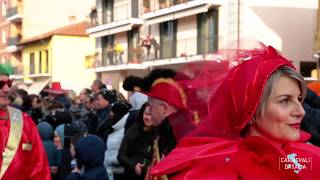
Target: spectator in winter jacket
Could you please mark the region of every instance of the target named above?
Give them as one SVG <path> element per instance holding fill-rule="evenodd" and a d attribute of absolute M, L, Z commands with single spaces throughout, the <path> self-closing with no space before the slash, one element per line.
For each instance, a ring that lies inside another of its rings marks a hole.
<path fill-rule="evenodd" d="M 54 135 L 52 126 L 46 122 L 40 122 L 37 126 L 38 130 L 44 146 L 45 150 L 47 154 L 51 172 L 52 177 L 57 173 L 58 167 L 58 151 L 55 146 L 53 141 L 53 137 Z"/>
<path fill-rule="evenodd" d="M 110 118 L 111 126 L 108 127 L 108 132 L 106 144 L 106 148 L 104 164 L 107 170 L 108 175 L 109 179 L 120 180 L 124 179 L 124 167 L 121 166 L 117 158 L 121 143 L 124 136 L 125 124 L 127 119 L 129 115 L 128 111 L 130 108 L 130 106 L 124 103 L 120 102 L 117 102 L 113 104 L 112 105 L 110 114 Z"/>
<path fill-rule="evenodd" d="M 125 179 L 143 180 L 146 174 L 147 169 L 151 162 L 153 153 L 153 142 L 156 137 L 156 133 L 155 129 L 152 124 L 150 113 L 150 108 L 146 102 L 142 107 L 140 111 L 134 124 L 130 127 L 125 135 L 120 148 L 118 156 L 118 159 L 121 165 L 125 166 Z"/>
<path fill-rule="evenodd" d="M 97 136 L 93 135 L 88 135 L 79 139 L 75 144 L 75 156 L 77 160 L 77 166 L 68 177 L 67 180 L 108 180 L 108 178 L 106 170 L 103 165 L 105 148 L 105 145 L 101 138 Z M 83 172 L 80 171 L 83 170 Z"/>
<path fill-rule="evenodd" d="M 104 89 L 96 95 L 96 97 L 97 111 L 96 128 L 95 135 L 97 135 L 103 139 L 105 142 L 106 140 L 106 135 L 105 133 L 108 126 L 109 128 L 110 122 L 107 120 L 109 120 L 109 116 L 111 104 L 116 101 L 117 97 L 117 94 L 115 90 L 112 90 L 112 91 Z"/>

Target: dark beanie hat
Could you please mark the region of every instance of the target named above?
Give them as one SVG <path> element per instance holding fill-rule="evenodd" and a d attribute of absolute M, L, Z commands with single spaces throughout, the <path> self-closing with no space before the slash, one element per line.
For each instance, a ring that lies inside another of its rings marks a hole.
<path fill-rule="evenodd" d="M 129 104 L 122 102 L 118 101 L 118 102 L 113 103 L 111 109 L 111 110 L 114 114 L 116 119 L 118 120 L 123 117 L 127 112 L 128 114 L 129 109 L 131 108 Z"/>

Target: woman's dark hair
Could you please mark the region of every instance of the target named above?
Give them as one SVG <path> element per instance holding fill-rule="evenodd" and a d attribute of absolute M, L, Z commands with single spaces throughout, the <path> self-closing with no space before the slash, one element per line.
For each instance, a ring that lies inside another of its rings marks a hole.
<path fill-rule="evenodd" d="M 124 102 L 119 101 L 114 103 L 111 106 L 111 110 L 114 114 L 113 120 L 116 122 L 121 119 L 124 115 L 128 113 L 128 112 L 131 107 L 128 103 L 124 103 Z"/>
<path fill-rule="evenodd" d="M 23 100 L 22 109 L 25 111 L 30 110 L 32 107 L 32 103 L 34 99 L 37 99 L 37 102 L 40 103 L 41 101 L 40 97 L 34 94 L 29 94 L 31 95 L 27 95 L 22 98 Z"/>
<path fill-rule="evenodd" d="M 51 101 L 47 108 L 49 110 L 60 109 L 64 107 L 62 103 L 58 101 L 54 100 L 52 101 Z"/>
<path fill-rule="evenodd" d="M 23 98 L 24 97 L 28 95 L 28 92 L 26 90 L 22 89 L 18 89 L 16 92 L 19 96 Z"/>
<path fill-rule="evenodd" d="M 94 80 L 93 83 L 94 84 L 98 86 L 99 90 L 106 89 L 105 83 L 104 85 L 103 82 L 100 80 Z"/>
<path fill-rule="evenodd" d="M 139 127 L 144 127 L 145 124 L 144 123 L 143 118 L 144 112 L 147 106 L 148 108 L 149 104 L 148 102 L 145 102 L 142 106 L 138 113 L 137 117 L 136 118 L 136 124 L 137 122 Z"/>
<path fill-rule="evenodd" d="M 84 91 L 85 96 L 89 97 L 92 93 L 92 92 L 89 88 L 85 88 L 83 89 Z"/>
<path fill-rule="evenodd" d="M 116 102 L 117 100 L 117 91 L 115 90 L 111 90 L 103 89 L 98 93 L 96 94 L 96 98 L 100 93 L 105 100 L 109 101 L 110 104 Z"/>

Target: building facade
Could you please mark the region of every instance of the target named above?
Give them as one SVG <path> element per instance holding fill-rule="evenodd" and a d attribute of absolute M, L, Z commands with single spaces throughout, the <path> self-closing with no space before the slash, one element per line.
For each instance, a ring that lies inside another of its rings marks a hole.
<path fill-rule="evenodd" d="M 22 52 L 24 69 L 24 82 L 22 87 L 26 89 L 30 93 L 34 93 L 36 94 L 51 82 L 61 82 L 62 88 L 73 90 L 79 93 L 84 87 L 89 87 L 95 78 L 95 73 L 92 71 L 85 70 L 85 63 L 87 56 L 95 52 L 95 39 L 87 36 L 86 31 L 88 26 L 87 22 L 80 22 L 82 23 L 77 23 L 53 30 L 28 39 L 23 39 L 19 45 L 23 46 Z"/>
<path fill-rule="evenodd" d="M 21 48 L 17 46 L 22 37 L 22 31 L 23 9 L 23 0 L 2 0 L 1 3 L 0 32 L 1 39 L 0 44 L 0 59 L 1 63 L 7 63 L 12 65 L 14 69 L 14 73 L 13 77 L 19 81 L 23 80 L 23 67 L 21 59 Z"/>
<path fill-rule="evenodd" d="M 0 9 L 0 63 L 10 63 L 14 68 L 14 74 L 11 78 L 15 79 L 15 83 L 19 85 L 33 86 L 36 87 L 38 79 L 31 80 L 29 76 L 30 63 L 25 63 L 23 52 L 24 46 L 20 43 L 25 40 L 34 38 L 34 37 L 51 31 L 55 29 L 77 23 L 86 20 L 91 7 L 95 6 L 95 2 L 91 1 L 66 0 L 1 0 Z M 41 55 L 44 59 L 47 52 L 42 52 Z M 38 52 L 43 51 L 40 48 Z M 50 76 L 50 81 L 52 80 Z"/>
<path fill-rule="evenodd" d="M 313 57 L 313 47 L 318 1 L 314 0 L 309 1 L 301 0 L 286 0 L 280 1 L 268 0 L 96 0 L 96 8 L 92 8 L 90 14 L 91 26 L 87 31 L 90 36 L 96 38 L 96 51 L 95 60 L 88 66 L 94 70 L 102 81 L 120 90 L 124 77 L 130 74 L 142 75 L 147 73 L 150 68 L 161 67 L 179 68 L 180 64 L 201 60 L 210 60 L 210 54 L 232 42 L 246 38 L 254 39 L 275 47 L 286 57 L 293 61 L 298 69 L 305 68 L 304 62 L 315 61 Z M 305 76 L 310 76 L 310 70 L 301 70 L 306 71 Z"/>

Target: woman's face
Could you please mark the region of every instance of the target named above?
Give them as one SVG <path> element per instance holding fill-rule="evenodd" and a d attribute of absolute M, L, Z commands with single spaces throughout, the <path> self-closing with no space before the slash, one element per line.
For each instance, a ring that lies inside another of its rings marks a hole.
<path fill-rule="evenodd" d="M 152 126 L 152 122 L 151 118 L 150 107 L 148 106 L 147 105 L 143 114 L 143 117 L 144 125 L 148 127 Z"/>
<path fill-rule="evenodd" d="M 32 101 L 32 107 L 35 108 L 40 108 L 41 106 L 41 100 L 37 98 L 34 98 Z"/>
<path fill-rule="evenodd" d="M 252 125 L 255 130 L 257 134 L 255 135 L 261 135 L 282 142 L 295 141 L 299 140 L 300 135 L 299 131 L 301 122 L 305 112 L 302 105 L 302 101 L 301 92 L 297 81 L 290 78 L 286 76 L 281 76 L 274 85 L 270 95 L 267 101 L 265 110 L 261 118 L 256 119 L 256 122 Z"/>

